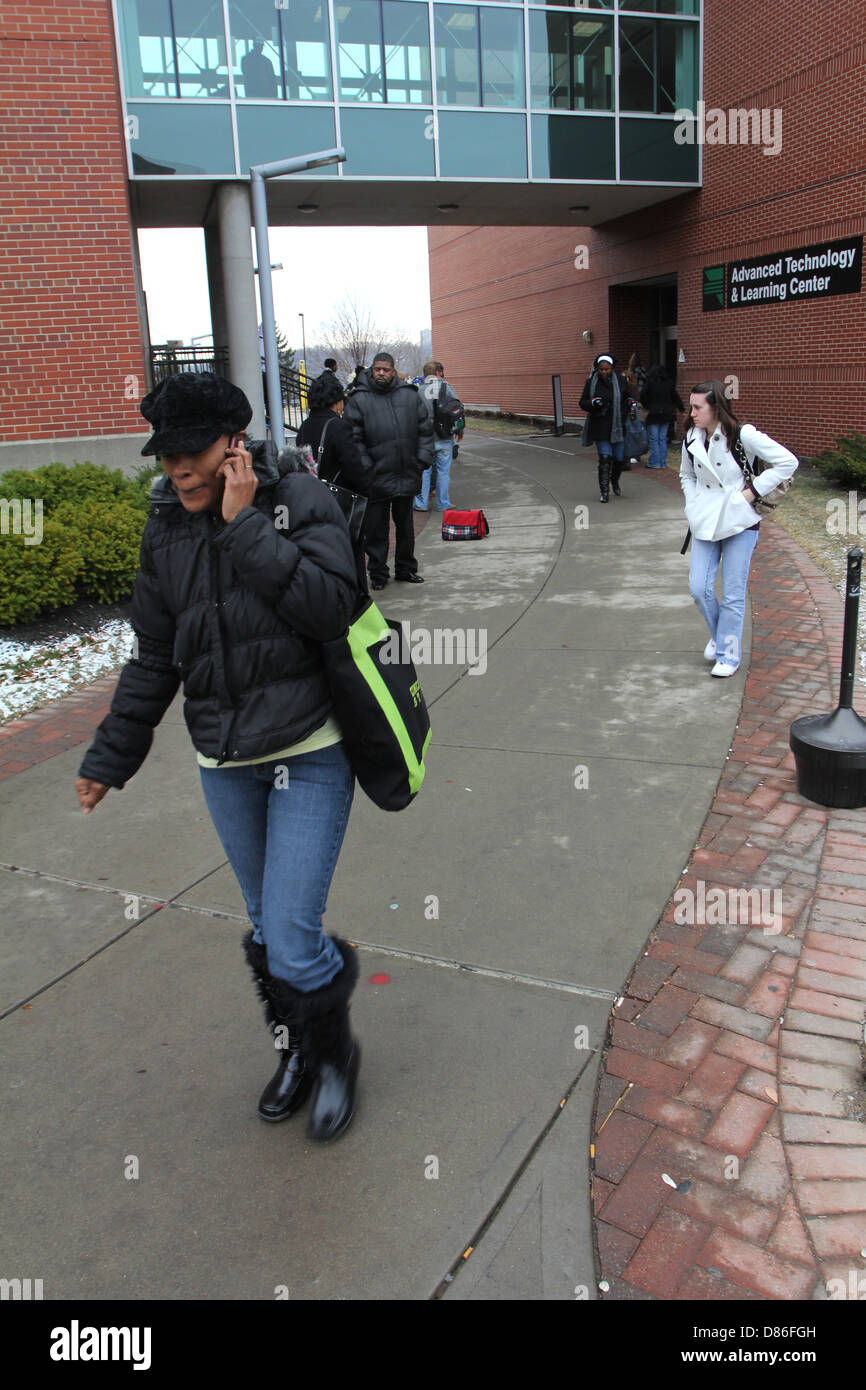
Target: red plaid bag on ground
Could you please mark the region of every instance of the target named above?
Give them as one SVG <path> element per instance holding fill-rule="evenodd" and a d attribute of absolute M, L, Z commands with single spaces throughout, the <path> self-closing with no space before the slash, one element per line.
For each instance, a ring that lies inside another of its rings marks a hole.
<path fill-rule="evenodd" d="M 460 540 L 485 538 L 489 533 L 489 525 L 482 510 L 466 510 L 448 509 L 443 513 L 442 532 L 442 540 Z"/>

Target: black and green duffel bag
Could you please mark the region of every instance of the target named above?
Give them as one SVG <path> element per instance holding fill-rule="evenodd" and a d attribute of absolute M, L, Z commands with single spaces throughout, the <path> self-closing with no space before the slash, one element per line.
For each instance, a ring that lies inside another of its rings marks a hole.
<path fill-rule="evenodd" d="M 365 596 L 344 636 L 323 644 L 323 652 L 336 719 L 342 730 L 344 746 L 361 787 L 380 808 L 391 811 L 403 810 L 419 791 L 425 776 L 424 760 L 431 735 L 430 718 L 402 627 L 384 617 L 374 603 Z"/>

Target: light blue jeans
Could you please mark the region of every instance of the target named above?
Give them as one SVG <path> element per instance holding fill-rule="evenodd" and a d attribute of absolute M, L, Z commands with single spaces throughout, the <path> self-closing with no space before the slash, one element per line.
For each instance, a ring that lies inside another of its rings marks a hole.
<path fill-rule="evenodd" d="M 666 468 L 667 440 L 669 428 L 668 423 L 647 423 L 646 427 L 649 445 L 648 468 Z"/>
<path fill-rule="evenodd" d="M 434 442 L 437 475 L 436 488 L 436 503 L 439 510 L 445 510 L 451 507 L 450 494 L 450 473 L 453 456 L 453 439 L 444 440 L 436 438 Z M 415 497 L 414 505 L 416 509 L 428 509 L 432 469 L 430 468 L 423 471 L 420 493 Z"/>
<path fill-rule="evenodd" d="M 270 973 L 306 993 L 329 983 L 342 970 L 343 960 L 335 943 L 321 928 L 326 899 L 344 836 L 354 792 L 354 775 L 342 743 L 307 754 L 253 765 L 200 768 L 202 785 L 208 809 L 245 901 L 255 940 L 265 945 Z"/>
<path fill-rule="evenodd" d="M 706 621 L 710 636 L 716 643 L 718 661 L 738 667 L 741 659 L 746 592 L 751 560 L 759 532 L 751 529 L 720 541 L 692 540 L 689 583 L 691 595 Z M 720 562 L 722 574 L 722 599 L 720 604 L 715 593 L 715 582 Z"/>

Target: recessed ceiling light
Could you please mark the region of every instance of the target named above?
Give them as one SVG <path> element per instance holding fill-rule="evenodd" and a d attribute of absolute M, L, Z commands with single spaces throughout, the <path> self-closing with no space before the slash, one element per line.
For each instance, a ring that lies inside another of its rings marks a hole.
<path fill-rule="evenodd" d="M 315 203 L 305 203 L 297 205 L 297 210 L 309 214 L 319 210 L 319 205 Z"/>
<path fill-rule="evenodd" d="M 454 203 L 444 203 L 438 205 L 438 211 L 446 213 L 455 212 L 459 209 L 459 205 Z"/>
<path fill-rule="evenodd" d="M 574 205 L 569 207 L 569 211 L 574 212 L 581 212 L 589 210 L 589 205 Z"/>

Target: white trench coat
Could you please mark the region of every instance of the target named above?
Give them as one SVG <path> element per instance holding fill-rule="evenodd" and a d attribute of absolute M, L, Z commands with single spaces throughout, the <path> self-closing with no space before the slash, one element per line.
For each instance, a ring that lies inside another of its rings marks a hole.
<path fill-rule="evenodd" d="M 727 439 L 720 424 L 708 439 L 703 429 L 690 428 L 683 446 L 680 478 L 685 500 L 685 512 L 693 537 L 701 540 L 720 541 L 755 526 L 762 518 L 741 494 L 746 485 L 743 472 L 728 448 Z M 763 496 L 791 477 L 798 466 L 798 460 L 791 452 L 751 425 L 743 424 L 739 436 L 751 465 L 758 456 L 764 463 L 764 470 L 755 478 L 754 489 Z"/>

